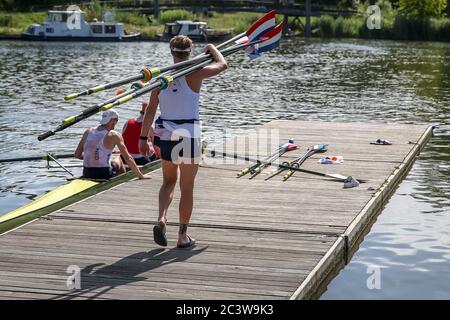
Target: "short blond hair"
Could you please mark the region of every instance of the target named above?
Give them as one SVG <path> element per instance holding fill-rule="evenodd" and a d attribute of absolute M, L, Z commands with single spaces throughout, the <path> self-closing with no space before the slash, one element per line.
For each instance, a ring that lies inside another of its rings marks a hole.
<path fill-rule="evenodd" d="M 192 48 L 193 41 L 188 37 L 184 35 L 177 35 L 171 39 L 169 44 L 172 54 L 179 58 L 185 58 L 189 56 L 191 52 L 184 52 L 174 51 L 173 48 L 179 49 L 181 50 L 185 50 L 189 48 Z"/>

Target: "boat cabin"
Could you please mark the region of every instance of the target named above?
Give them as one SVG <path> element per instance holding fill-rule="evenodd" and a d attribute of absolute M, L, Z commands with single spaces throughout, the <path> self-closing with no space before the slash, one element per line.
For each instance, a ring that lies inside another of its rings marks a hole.
<path fill-rule="evenodd" d="M 89 23 L 85 21 L 85 16 L 83 11 L 48 11 L 46 20 L 42 25 L 34 24 L 28 27 L 27 31 L 23 35 L 24 37 L 29 39 L 58 40 L 120 40 L 141 36 L 137 33 L 128 34 L 124 29 L 124 25 L 122 23 L 110 22 L 101 22 L 95 21 Z"/>
<path fill-rule="evenodd" d="M 164 33 L 160 36 L 161 40 L 169 40 L 173 37 L 177 35 L 184 35 L 190 38 L 195 41 L 216 41 L 221 40 L 230 36 L 230 32 L 219 32 L 208 27 L 206 22 L 186 20 L 178 20 L 171 23 L 166 23 L 165 26 Z"/>

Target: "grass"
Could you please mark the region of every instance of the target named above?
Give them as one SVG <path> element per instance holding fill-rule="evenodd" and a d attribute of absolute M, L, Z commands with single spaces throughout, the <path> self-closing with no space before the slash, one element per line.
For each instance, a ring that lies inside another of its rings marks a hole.
<path fill-rule="evenodd" d="M 33 13 L 14 13 L 0 12 L 0 34 L 19 34 L 24 31 L 25 31 L 27 27 L 31 24 L 36 23 L 43 23 L 45 19 L 45 12 Z"/>
<path fill-rule="evenodd" d="M 255 13 L 249 13 L 244 12 L 240 13 L 214 13 L 212 17 L 200 18 L 207 22 L 209 26 L 215 29 L 220 30 L 231 30 L 233 34 L 237 34 L 243 32 L 249 28 L 249 26 L 261 17 L 261 14 Z"/>

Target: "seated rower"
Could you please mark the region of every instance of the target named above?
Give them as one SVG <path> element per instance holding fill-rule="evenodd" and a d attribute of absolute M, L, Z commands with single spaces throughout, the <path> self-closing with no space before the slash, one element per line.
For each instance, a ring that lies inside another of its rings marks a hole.
<path fill-rule="evenodd" d="M 148 105 L 148 104 L 143 101 L 139 117 L 129 119 L 125 124 L 122 131 L 123 138 L 127 149 L 135 161 L 139 165 L 144 165 L 150 162 L 155 160 L 157 158 L 152 147 L 150 147 L 150 155 L 148 156 L 142 155 L 139 150 L 139 146 L 140 134 L 143 120 L 143 116 Z"/>
<path fill-rule="evenodd" d="M 149 178 L 144 176 L 129 153 L 124 143 L 122 135 L 114 129 L 117 124 L 119 116 L 115 109 L 110 109 L 102 114 L 100 125 L 88 129 L 84 132 L 83 136 L 78 145 L 75 152 L 75 157 L 83 161 L 83 177 L 93 179 L 109 179 L 118 174 L 126 172 L 125 166 L 120 157 L 112 158 L 112 153 L 116 145 L 123 156 L 124 160 L 139 179 L 144 179 Z"/>

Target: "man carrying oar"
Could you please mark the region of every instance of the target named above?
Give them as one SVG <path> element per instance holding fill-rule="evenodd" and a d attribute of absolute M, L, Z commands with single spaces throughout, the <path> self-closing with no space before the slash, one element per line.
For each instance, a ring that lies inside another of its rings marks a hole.
<path fill-rule="evenodd" d="M 227 62 L 221 53 L 210 43 L 204 48 L 205 53 L 210 53 L 214 57 L 214 62 L 186 76 L 181 77 L 173 81 L 166 90 L 162 91 L 158 89 L 152 91 L 148 108 L 145 113 L 141 133 L 140 150 L 142 154 L 147 155 L 149 151 L 147 140 L 150 135 L 155 146 L 159 148 L 162 161 L 163 181 L 159 195 L 159 211 L 158 224 L 153 228 L 155 242 L 162 246 L 167 246 L 166 229 L 168 209 L 172 201 L 175 187 L 178 177 L 178 168 L 180 172 L 180 184 L 181 196 L 179 208 L 179 229 L 177 247 L 182 248 L 192 247 L 196 241 L 187 235 L 187 229 L 193 209 L 193 195 L 194 183 L 198 168 L 199 159 L 201 154 L 199 119 L 199 101 L 201 85 L 203 80 L 219 74 L 227 68 Z M 192 42 L 187 36 L 176 36 L 170 42 L 170 48 L 174 63 L 188 60 L 192 49 Z M 151 128 L 157 109 L 159 104 L 161 115 L 155 122 L 156 129 Z"/>

